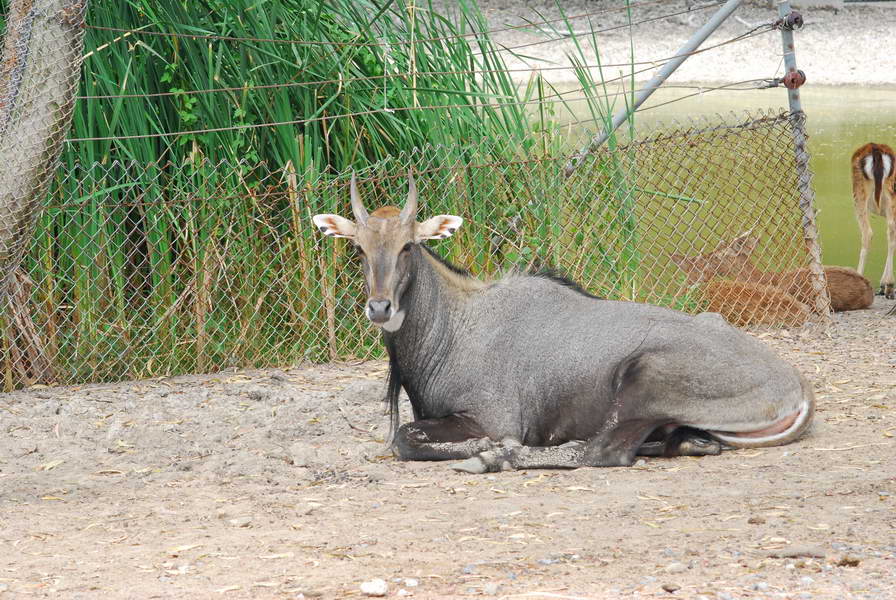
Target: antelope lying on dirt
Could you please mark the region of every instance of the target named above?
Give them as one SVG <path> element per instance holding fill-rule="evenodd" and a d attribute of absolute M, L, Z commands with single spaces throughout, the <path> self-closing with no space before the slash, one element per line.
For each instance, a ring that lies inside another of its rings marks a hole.
<path fill-rule="evenodd" d="M 796 316 L 801 305 L 805 310 L 805 315 L 801 322 L 808 318 L 816 295 L 810 270 L 805 268 L 780 272 L 765 272 L 758 269 L 752 262 L 751 258 L 759 242 L 759 238 L 746 233 L 728 242 L 722 242 L 711 252 L 695 256 L 671 255 L 670 259 L 685 272 L 688 284 L 709 282 L 715 278 L 724 278 L 756 286 L 756 297 L 775 298 L 776 302 L 766 304 L 776 304 L 784 313 Z M 869 281 L 855 270 L 846 267 L 824 266 L 824 271 L 833 311 L 848 311 L 868 308 L 873 303 L 873 290 Z M 749 295 L 750 287 L 745 287 L 744 294 Z M 717 286 L 727 282 L 715 282 Z M 787 294 L 789 299 L 780 295 Z"/>
<path fill-rule="evenodd" d="M 872 237 L 872 230 L 870 224 L 870 213 L 885 217 L 887 225 L 887 255 L 879 293 L 885 295 L 887 299 L 895 299 L 893 261 L 896 250 L 896 175 L 896 156 L 890 147 L 883 144 L 869 143 L 857 149 L 852 157 L 852 172 L 854 207 L 861 235 L 861 248 L 857 270 L 860 274 L 864 273 L 865 264 Z"/>
<path fill-rule="evenodd" d="M 453 468 L 472 473 L 510 469 L 632 465 L 636 455 L 717 455 L 724 447 L 747 448 L 785 444 L 798 438 L 809 426 L 815 409 L 812 385 L 759 341 L 731 327 L 715 314 L 690 315 L 652 305 L 604 300 L 591 296 L 569 281 L 540 274 L 515 274 L 484 283 L 443 260 L 422 244 L 425 240 L 448 238 L 462 225 L 462 218 L 443 214 L 417 223 L 417 196 L 413 179 L 404 209 L 388 206 L 367 214 L 352 177 L 351 201 L 355 222 L 331 213 L 313 216 L 314 223 L 325 235 L 349 238 L 360 251 L 367 292 L 366 316 L 382 329 L 390 361 L 388 396 L 392 415 L 393 449 L 404 460 L 468 459 Z M 398 426 L 398 394 L 403 387 L 409 395 L 415 421 Z"/>

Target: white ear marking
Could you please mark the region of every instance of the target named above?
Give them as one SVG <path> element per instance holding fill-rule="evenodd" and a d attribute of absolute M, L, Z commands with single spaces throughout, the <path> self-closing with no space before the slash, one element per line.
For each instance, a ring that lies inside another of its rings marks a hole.
<path fill-rule="evenodd" d="M 311 218 L 313 222 L 323 234 L 332 237 L 355 238 L 356 227 L 355 223 L 338 215 L 332 214 L 318 214 Z"/>
<path fill-rule="evenodd" d="M 462 218 L 452 215 L 438 215 L 416 225 L 415 233 L 416 241 L 420 241 L 428 239 L 444 239 L 449 237 L 460 227 L 463 222 Z"/>

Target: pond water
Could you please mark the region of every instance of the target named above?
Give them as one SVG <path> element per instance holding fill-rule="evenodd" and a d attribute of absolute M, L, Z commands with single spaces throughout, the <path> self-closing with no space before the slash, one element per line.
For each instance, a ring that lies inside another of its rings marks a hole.
<path fill-rule="evenodd" d="M 896 147 L 896 88 L 873 88 L 813 86 L 807 85 L 801 89 L 803 107 L 806 114 L 813 179 L 824 264 L 856 267 L 859 251 L 859 233 L 853 210 L 850 157 L 855 149 L 871 140 Z M 784 88 L 743 91 L 716 91 L 688 98 L 682 98 L 695 90 L 659 89 L 644 106 L 648 107 L 676 99 L 681 101 L 639 112 L 636 118 L 639 127 L 697 116 L 721 114 L 741 114 L 746 110 L 787 108 L 787 94 Z M 886 232 L 884 219 L 872 215 L 874 236 L 865 273 L 876 289 L 883 269 L 886 247 Z M 585 118 L 584 102 L 569 104 L 583 108 L 579 118 Z"/>

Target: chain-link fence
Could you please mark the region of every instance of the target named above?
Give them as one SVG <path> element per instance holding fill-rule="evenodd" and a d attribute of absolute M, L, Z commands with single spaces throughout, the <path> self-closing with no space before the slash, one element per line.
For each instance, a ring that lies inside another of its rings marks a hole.
<path fill-rule="evenodd" d="M 67 164 L 57 175 L 25 261 L 16 276 L 21 285 L 5 311 L 3 367 L 8 387 L 39 382 L 81 382 L 209 371 L 232 366 L 277 366 L 303 361 L 382 357 L 378 333 L 363 316 L 361 275 L 348 243 L 319 236 L 309 217 L 322 211 L 348 215 L 348 173 L 316 176 L 266 165 L 207 163 L 198 158 L 189 164 Z M 827 314 L 826 294 L 817 295 L 804 233 L 797 192 L 791 115 L 762 114 L 666 128 L 590 156 L 568 179 L 562 170 L 573 147 L 558 135 L 537 136 L 520 145 L 484 144 L 424 149 L 358 173 L 360 193 L 369 208 L 405 201 L 408 165 L 413 167 L 421 201 L 420 218 L 441 213 L 459 214 L 467 222 L 452 239 L 434 244 L 437 252 L 482 278 L 516 267 L 557 267 L 593 293 L 606 298 L 656 303 L 688 311 L 716 310 L 736 324 L 796 325 Z"/>
<path fill-rule="evenodd" d="M 0 213 L 0 302 L 3 306 L 3 326 L 6 388 L 31 381 L 52 379 L 55 356 L 43 345 L 48 336 L 29 315 L 31 299 L 24 274 L 17 268 L 30 238 L 38 206 L 44 201 L 48 184 L 55 171 L 62 144 L 70 123 L 82 54 L 85 0 L 11 0 L 2 19 L 5 29 L 0 72 Z M 12 365 L 27 365 L 26 373 L 12 373 Z"/>

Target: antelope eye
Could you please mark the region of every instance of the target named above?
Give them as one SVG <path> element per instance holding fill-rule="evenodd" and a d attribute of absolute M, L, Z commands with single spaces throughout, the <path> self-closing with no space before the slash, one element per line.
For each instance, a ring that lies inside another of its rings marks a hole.
<path fill-rule="evenodd" d="M 402 249 L 402 252 L 408 252 L 412 248 L 413 244 L 412 242 L 409 242 L 405 244 Z"/>
<path fill-rule="evenodd" d="M 352 246 L 353 251 L 356 256 L 364 256 L 364 252 L 360 245 L 356 243 L 353 243 Z"/>

